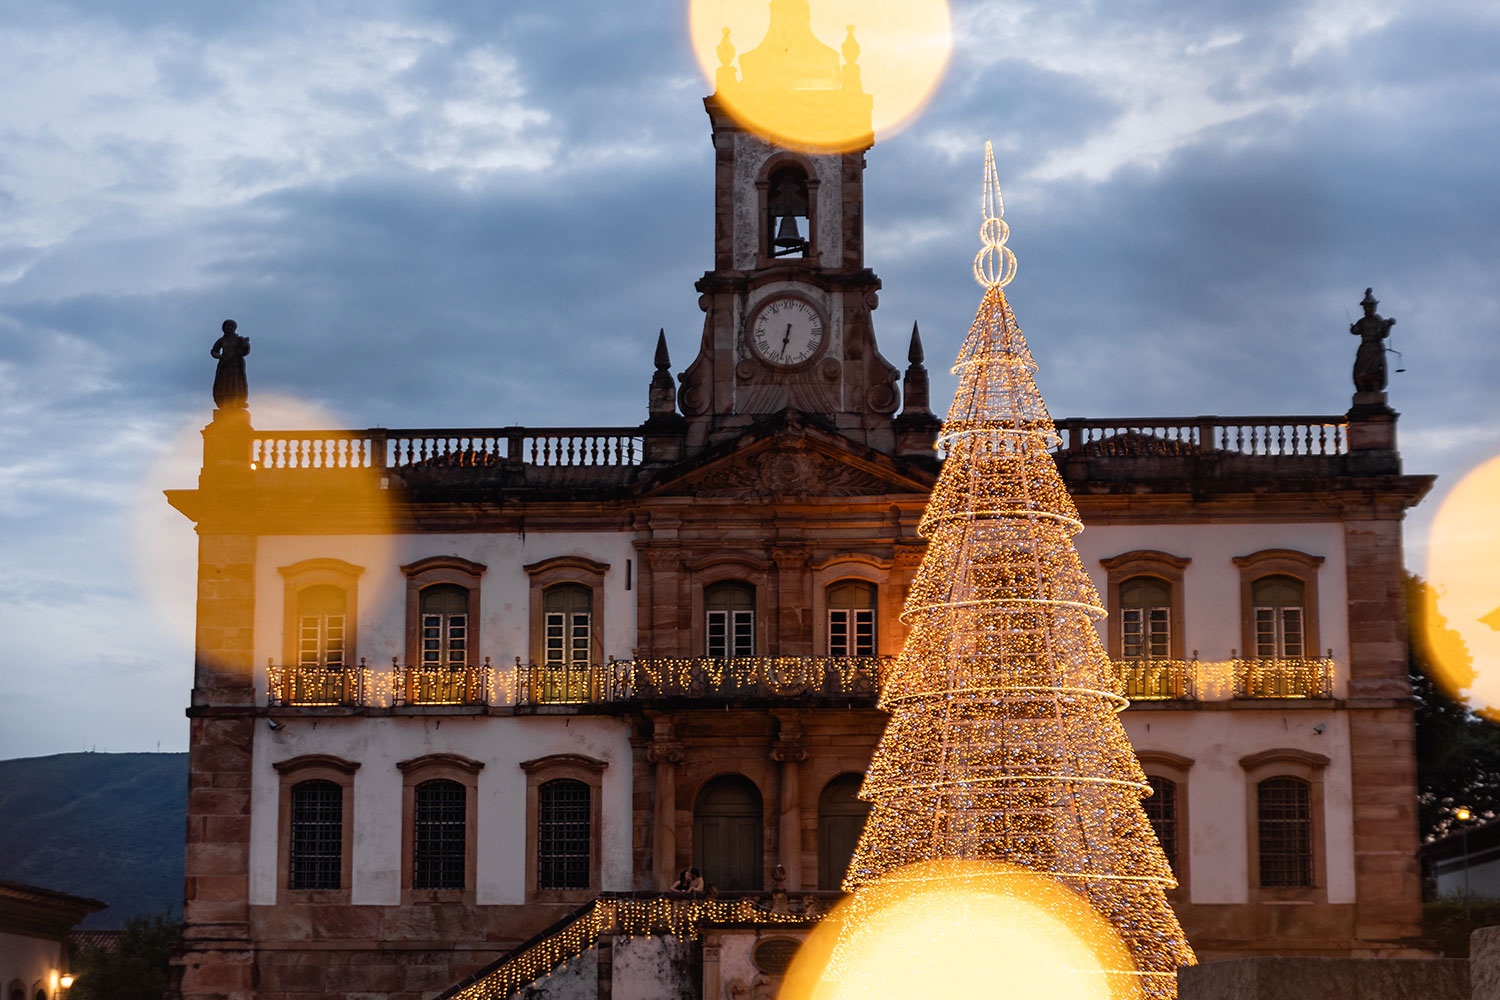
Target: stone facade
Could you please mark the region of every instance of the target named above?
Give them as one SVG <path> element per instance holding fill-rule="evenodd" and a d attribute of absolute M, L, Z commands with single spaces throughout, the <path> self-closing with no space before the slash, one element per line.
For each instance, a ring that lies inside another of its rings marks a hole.
<path fill-rule="evenodd" d="M 185 998 L 433 997 L 527 942 L 567 940 L 576 960 L 535 995 L 631 995 L 627 970 L 666 961 L 673 993 L 721 996 L 758 996 L 768 982 L 723 971 L 735 944 L 706 936 L 677 956 L 648 955 L 626 929 L 582 939 L 573 923 L 596 900 L 665 893 L 685 867 L 716 866 L 755 899 L 779 888 L 820 909 L 834 900 L 851 817 L 841 789 L 864 770 L 885 721 L 875 702 L 878 667 L 905 639 L 899 613 L 924 548 L 917 527 L 937 466 L 920 336 L 913 329 L 905 377 L 879 354 L 872 319 L 880 281 L 863 265 L 862 151 L 820 156 L 781 151 L 742 131 L 710 99 L 717 172 L 714 267 L 697 283 L 706 317 L 700 349 L 672 389 L 665 340 L 657 345 L 648 419 L 638 427 L 573 430 L 473 428 L 439 432 L 256 432 L 248 409 L 215 410 L 198 488 L 168 495 L 198 527 L 200 542 L 182 994 Z M 1057 462 L 1088 526 L 1079 548 L 1112 608 L 1121 600 L 1122 573 L 1155 573 L 1172 592 L 1170 659 L 1143 663 L 1124 652 L 1121 630 L 1101 632 L 1139 704 L 1124 719 L 1149 774 L 1175 782 L 1179 916 L 1200 955 L 1396 956 L 1416 953 L 1419 909 L 1411 704 L 1405 676 L 1400 520 L 1431 480 L 1402 474 L 1384 398 L 1346 416 L 1061 421 Z M 1291 777 L 1310 790 L 1307 875 L 1293 885 L 1262 886 L 1254 791 L 1265 776 Z M 314 777 L 337 793 L 343 837 L 331 881 L 292 886 L 289 793 Z M 415 884 L 413 790 L 433 775 L 464 791 L 457 882 Z M 540 874 L 540 789 L 552 780 L 584 795 L 587 834 L 577 877 Z M 1312 647 L 1280 659 L 1256 650 L 1254 581 L 1274 571 L 1304 587 L 1294 631 Z M 805 184 L 806 255 L 776 256 L 770 186 Z M 803 329 L 787 324 L 779 353 L 753 341 L 756 318 L 777 303 L 793 303 Z M 437 586 L 464 590 L 458 611 L 429 614 L 423 595 Z M 304 612 L 313 591 L 338 598 L 338 611 Z M 548 602 L 565 592 L 585 602 L 563 612 Z"/>

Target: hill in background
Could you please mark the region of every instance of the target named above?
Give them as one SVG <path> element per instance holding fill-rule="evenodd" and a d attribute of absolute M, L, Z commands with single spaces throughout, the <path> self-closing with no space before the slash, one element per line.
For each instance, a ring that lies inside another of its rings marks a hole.
<path fill-rule="evenodd" d="M 180 913 L 183 891 L 188 763 L 187 753 L 74 753 L 0 761 L 0 878 L 103 900 L 109 908 L 84 920 L 82 928 L 120 928 L 131 915 Z"/>

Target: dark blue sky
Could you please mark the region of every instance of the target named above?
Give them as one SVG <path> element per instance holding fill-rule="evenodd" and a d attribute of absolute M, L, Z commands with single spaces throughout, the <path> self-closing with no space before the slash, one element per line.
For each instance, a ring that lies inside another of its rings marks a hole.
<path fill-rule="evenodd" d="M 260 427 L 299 423 L 295 400 L 348 427 L 634 424 L 643 419 L 656 330 L 664 326 L 678 371 L 690 361 L 702 324 L 692 283 L 710 263 L 712 152 L 682 4 L 577 2 L 88 2 L 0 3 L 0 362 L 0 758 L 81 749 L 185 749 L 193 534 L 159 492 L 192 483 L 198 431 L 210 415 L 211 344 L 226 316 L 251 338 L 251 404 Z M 911 322 L 920 320 L 940 406 L 953 389 L 945 374 L 980 297 L 971 277 L 984 139 L 994 140 L 1020 274 L 1008 291 L 1040 366 L 1039 383 L 1057 417 L 1339 413 L 1348 408 L 1355 341 L 1346 331 L 1366 286 L 1374 286 L 1408 370 L 1391 378 L 1408 472 L 1438 472 L 1446 485 L 1500 449 L 1494 399 L 1500 368 L 1500 237 L 1500 10 L 1484 2 L 1112 0 L 954 1 L 956 51 L 946 79 L 921 119 L 868 154 L 867 257 L 886 282 L 876 320 L 883 353 L 901 363 Z M 1409 520 L 1409 562 L 1418 567 L 1431 500 Z"/>

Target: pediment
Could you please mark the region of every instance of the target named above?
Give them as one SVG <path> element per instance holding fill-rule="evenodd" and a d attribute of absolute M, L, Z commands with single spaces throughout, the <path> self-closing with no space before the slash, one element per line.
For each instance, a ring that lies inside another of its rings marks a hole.
<path fill-rule="evenodd" d="M 866 497 L 893 494 L 927 494 L 936 478 L 925 470 L 858 445 L 834 433 L 814 427 L 792 425 L 764 435 L 751 432 L 729 446 L 722 446 L 695 460 L 667 470 L 642 492 L 649 497 L 682 496 L 716 499 L 743 499 L 750 500 Z"/>

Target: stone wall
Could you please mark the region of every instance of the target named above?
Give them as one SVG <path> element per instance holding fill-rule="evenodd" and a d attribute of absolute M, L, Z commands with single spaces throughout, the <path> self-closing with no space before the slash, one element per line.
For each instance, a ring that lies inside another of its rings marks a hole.
<path fill-rule="evenodd" d="M 1459 959 L 1274 958 L 1270 957 L 1213 962 L 1178 970 L 1179 1000 L 1410 1000 L 1470 1000 L 1469 962 Z"/>

